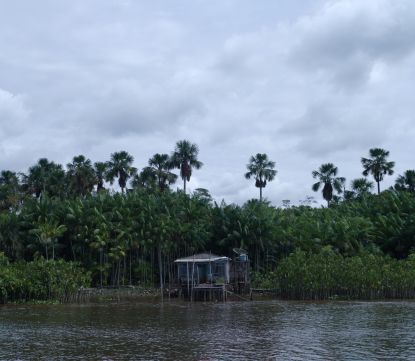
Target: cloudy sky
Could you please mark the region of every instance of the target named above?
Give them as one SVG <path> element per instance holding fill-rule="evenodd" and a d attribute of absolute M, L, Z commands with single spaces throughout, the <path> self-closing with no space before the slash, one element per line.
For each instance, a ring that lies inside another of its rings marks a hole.
<path fill-rule="evenodd" d="M 141 169 L 155 152 L 171 153 L 177 140 L 188 139 L 198 144 L 204 167 L 194 173 L 188 188 L 207 187 L 216 199 L 241 203 L 259 194 L 253 183 L 243 177 L 249 157 L 257 153 L 267 153 L 277 164 L 278 177 L 265 188 L 264 195 L 277 206 L 284 198 L 296 203 L 310 194 L 321 200 L 321 195 L 311 192 L 311 171 L 325 162 L 334 162 L 348 181 L 361 175 L 360 156 L 366 156 L 370 147 L 382 147 L 390 151 L 391 159 L 396 161 L 396 175 L 414 167 L 415 115 L 415 6 L 414 0 L 344 0 L 334 1 L 312 0 L 70 0 L 0 0 L 0 168 L 24 172 L 42 156 L 66 165 L 74 155 L 84 154 L 93 161 L 108 160 L 111 152 L 125 149 L 134 156 L 136 166 Z M 393 184 L 393 175 L 383 186 Z"/>

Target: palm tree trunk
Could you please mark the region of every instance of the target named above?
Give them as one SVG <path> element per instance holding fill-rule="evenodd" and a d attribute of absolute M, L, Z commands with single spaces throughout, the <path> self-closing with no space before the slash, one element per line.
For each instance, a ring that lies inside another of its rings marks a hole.
<path fill-rule="evenodd" d="M 184 178 L 184 192 L 186 195 L 186 178 Z"/>
<path fill-rule="evenodd" d="M 76 262 L 76 256 L 75 251 L 73 245 L 72 238 L 70 238 L 70 246 L 73 257 L 73 261 Z"/>
<path fill-rule="evenodd" d="M 260 202 L 262 202 L 262 187 L 260 187 Z"/>
<path fill-rule="evenodd" d="M 132 285 L 132 250 L 130 250 L 129 259 L 129 285 Z"/>
<path fill-rule="evenodd" d="M 158 251 L 158 257 L 159 269 L 160 283 L 160 287 L 161 299 L 163 303 L 163 282 L 162 265 L 161 247 L 159 244 Z"/>
<path fill-rule="evenodd" d="M 100 286 L 102 289 L 103 285 L 103 268 L 102 270 L 103 264 L 103 251 L 101 247 L 100 250 Z"/>
<path fill-rule="evenodd" d="M 120 280 L 121 264 L 121 260 L 119 257 L 118 262 L 118 264 L 117 269 L 118 267 L 117 280 L 117 286 L 119 289 L 120 285 Z"/>
<path fill-rule="evenodd" d="M 127 267 L 126 262 L 126 257 L 124 254 L 123 261 L 123 273 L 122 282 L 123 286 L 125 286 L 126 272 Z"/>
<path fill-rule="evenodd" d="M 377 186 L 378 194 L 380 194 L 380 181 L 377 181 Z"/>

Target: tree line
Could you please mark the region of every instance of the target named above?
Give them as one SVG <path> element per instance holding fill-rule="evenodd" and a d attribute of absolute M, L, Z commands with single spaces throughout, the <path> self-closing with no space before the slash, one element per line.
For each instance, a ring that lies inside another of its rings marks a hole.
<path fill-rule="evenodd" d="M 106 191 L 105 182 L 112 185 L 117 178 L 122 194 L 126 191 L 129 180 L 131 189 L 144 188 L 158 188 L 161 192 L 168 188 L 176 182 L 179 176 L 172 172 L 176 167 L 183 182 L 183 190 L 186 194 L 186 185 L 190 180 L 194 169 L 199 169 L 204 165 L 198 158 L 199 149 L 197 145 L 187 140 L 177 141 L 175 149 L 170 155 L 157 153 L 150 158 L 147 165 L 139 172 L 133 165 L 134 157 L 125 151 L 112 153 L 109 161 L 93 163 L 83 155 L 74 156 L 72 161 L 66 165 L 66 172 L 63 166 L 45 158 L 41 158 L 36 164 L 30 167 L 27 173 L 18 173 L 3 169 L 0 174 L 0 210 L 17 209 L 23 202 L 25 197 L 34 197 L 39 199 L 43 194 L 52 197 L 66 198 L 73 197 L 84 197 L 94 191 L 99 192 Z M 332 163 L 326 163 L 321 165 L 318 170 L 312 171 L 312 177 L 317 180 L 312 186 L 312 190 L 316 192 L 322 189 L 322 195 L 329 205 L 331 201 L 349 200 L 371 192 L 375 185 L 365 177 L 372 175 L 377 185 L 377 193 L 380 194 L 380 184 L 383 180 L 385 175 L 393 175 L 395 162 L 387 160 L 390 152 L 380 148 L 371 148 L 369 152 L 369 158 L 361 157 L 364 178 L 360 178 L 352 180 L 350 189 L 346 189 L 346 178 L 337 176 L 338 168 Z M 245 175 L 246 179 L 254 178 L 256 186 L 260 193 L 259 200 L 263 201 L 263 190 L 269 182 L 273 180 L 277 174 L 274 161 L 271 161 L 266 153 L 259 153 L 250 157 Z M 415 170 L 407 170 L 395 180 L 395 189 L 415 192 Z"/>
<path fill-rule="evenodd" d="M 175 274 L 174 259 L 200 251 L 207 251 L 232 257 L 232 248 L 242 248 L 248 251 L 253 271 L 264 276 L 282 269 L 283 261 L 296 252 L 303 252 L 307 255 L 318 254 L 327 249 L 346 259 L 367 254 L 403 261 L 413 253 L 415 242 L 415 194 L 405 181 L 397 181 L 396 186 L 377 195 L 366 192 L 347 198 L 344 191 L 341 199 L 330 198 L 329 207 L 313 208 L 306 202 L 299 206 L 274 207 L 260 196 L 259 200 L 250 200 L 241 205 L 214 202 L 207 189 L 197 189 L 193 192 L 173 191 L 170 187 L 178 177 L 172 171 L 179 168 L 184 190 L 193 170 L 201 167 L 197 146 L 187 141 L 178 142 L 171 155 L 156 155 L 149 160 L 149 164 L 139 172 L 132 167 L 133 159 L 125 152 L 113 153 L 109 161 L 98 166 L 81 156 L 76 157 L 66 168 L 42 159 L 24 175 L 7 176 L 7 171 L 1 172 L 0 191 L 0 251 L 2 255 L 4 272 L 13 265 L 15 274 L 21 274 L 28 263 L 67 262 L 89 277 L 82 278 L 82 285 L 115 286 L 132 284 L 145 286 L 164 285 L 174 282 Z M 265 154 L 250 159 L 245 177 L 255 179 L 256 186 L 261 189 L 276 176 L 275 164 Z M 117 180 L 122 192 L 108 192 L 104 183 Z M 25 284 L 22 294 L 32 294 L 29 285 Z M 318 178 L 324 191 L 326 179 Z M 10 292 L 21 287 L 11 283 Z M 39 290 L 37 294 L 45 295 L 46 290 Z M 48 272 L 57 272 L 43 265 Z M 131 186 L 127 191 L 128 180 Z"/>
<path fill-rule="evenodd" d="M 362 157 L 361 162 L 363 169 L 362 175 L 366 178 L 360 178 L 352 180 L 351 185 L 351 189 L 346 189 L 346 178 L 337 176 L 338 172 L 338 168 L 332 163 L 326 163 L 321 165 L 318 170 L 312 171 L 312 177 L 318 181 L 312 185 L 312 190 L 316 192 L 321 189 L 323 197 L 329 206 L 332 201 L 338 202 L 342 200 L 349 200 L 360 197 L 371 192 L 375 185 L 365 177 L 371 175 L 377 185 L 377 194 L 380 194 L 380 184 L 383 180 L 385 175 L 394 175 L 394 170 L 395 162 L 388 161 L 389 151 L 379 148 L 373 148 L 369 150 L 369 158 Z M 275 162 L 269 160 L 267 154 L 258 153 L 256 156 L 252 156 L 247 166 L 248 172 L 244 175 L 248 179 L 255 177 L 255 186 L 259 188 L 260 192 L 260 200 L 262 200 L 262 191 L 268 182 L 273 180 L 278 172 L 275 169 Z M 407 170 L 396 179 L 394 189 L 415 192 L 415 170 Z"/>
<path fill-rule="evenodd" d="M 357 199 L 342 202 L 323 208 L 314 208 L 306 205 L 284 208 L 275 208 L 265 201 L 251 200 L 242 205 L 213 202 L 209 194 L 203 191 L 196 191 L 190 194 L 168 190 L 161 192 L 156 189 L 138 189 L 124 194 L 120 193 L 110 194 L 105 192 L 92 196 L 65 199 L 44 197 L 39 200 L 35 198 L 27 200 L 18 211 L 0 211 L 0 248 L 11 261 L 29 261 L 41 257 L 51 260 L 63 259 L 67 261 L 79 262 L 91 272 L 94 285 L 146 284 L 160 283 L 160 275 L 164 283 L 173 280 L 175 271 L 173 261 L 182 256 L 205 250 L 220 254 L 232 256 L 232 248 L 243 248 L 249 251 L 253 270 L 266 273 L 276 267 L 279 261 L 297 249 L 312 253 L 318 252 L 322 247 L 329 246 L 341 255 L 354 256 L 364 250 L 373 253 L 387 254 L 396 259 L 406 258 L 413 250 L 415 243 L 415 195 L 406 191 L 387 190 L 378 195 L 369 194 Z"/>
<path fill-rule="evenodd" d="M 99 192 L 105 191 L 105 181 L 112 185 L 116 179 L 123 194 L 125 192 L 129 181 L 132 188 L 157 188 L 162 191 L 177 180 L 178 176 L 171 171 L 175 168 L 179 169 L 183 184 L 184 192 L 186 192 L 186 183 L 190 180 L 193 169 L 198 169 L 204 164 L 197 159 L 199 149 L 197 145 L 185 140 L 177 142 L 175 149 L 171 155 L 155 153 L 148 161 L 148 165 L 139 172 L 133 165 L 134 157 L 125 151 L 112 153 L 109 161 L 93 163 L 83 155 L 74 156 L 72 161 L 66 165 L 66 171 L 63 166 L 45 158 L 40 159 L 36 164 L 30 167 L 27 173 L 18 173 L 7 170 L 0 171 L 0 210 L 18 209 L 27 197 L 34 197 L 39 199 L 43 196 L 61 199 L 79 197 L 84 197 L 94 191 Z"/>

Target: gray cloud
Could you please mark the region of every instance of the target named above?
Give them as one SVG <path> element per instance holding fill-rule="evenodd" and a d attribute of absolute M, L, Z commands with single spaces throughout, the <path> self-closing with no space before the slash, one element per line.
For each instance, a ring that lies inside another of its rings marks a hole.
<path fill-rule="evenodd" d="M 25 122 L 29 116 L 29 112 L 26 108 L 23 100 L 21 96 L 14 95 L 7 91 L 0 89 L 0 119 L 2 120 L 0 123 L 0 136 L 3 138 L 15 136 L 20 133 Z"/>
<path fill-rule="evenodd" d="M 393 63 L 399 61 L 413 52 L 415 44 L 415 4 L 409 1 L 395 2 L 386 0 L 374 1 L 347 1 L 330 2 L 315 15 L 303 17 L 295 26 L 299 36 L 295 41 L 290 60 L 310 71 L 319 71 L 326 74 L 329 79 L 334 82 L 336 86 L 355 89 L 359 85 L 368 81 L 373 67 L 380 61 Z"/>

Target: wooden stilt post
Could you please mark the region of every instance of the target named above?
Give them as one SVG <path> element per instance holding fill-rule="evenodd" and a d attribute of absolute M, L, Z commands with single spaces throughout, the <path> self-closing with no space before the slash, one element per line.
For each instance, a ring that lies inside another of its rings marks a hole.
<path fill-rule="evenodd" d="M 187 263 L 187 297 L 190 298 L 189 280 L 189 264 L 187 261 L 186 265 Z"/>
<path fill-rule="evenodd" d="M 193 258 L 192 269 L 192 275 L 191 290 L 191 303 L 193 300 L 194 284 L 194 267 L 195 263 Z"/>

